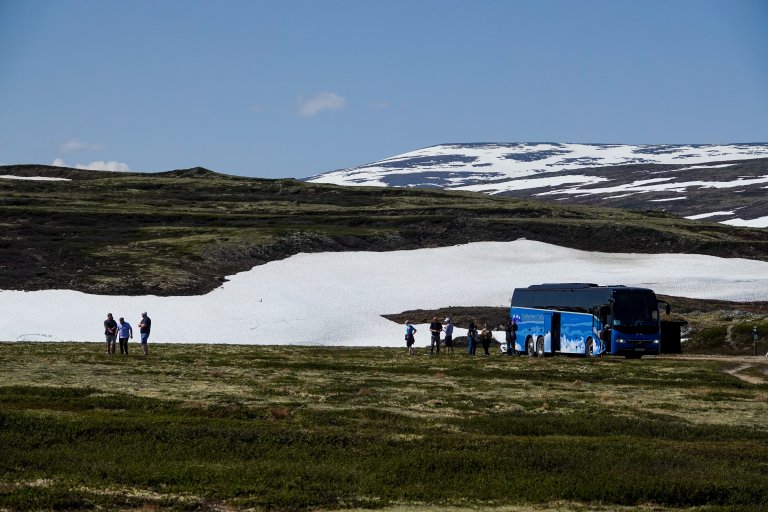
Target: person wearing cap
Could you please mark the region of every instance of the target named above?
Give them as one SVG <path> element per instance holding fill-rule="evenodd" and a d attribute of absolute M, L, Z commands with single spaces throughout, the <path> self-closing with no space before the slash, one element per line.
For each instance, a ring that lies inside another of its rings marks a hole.
<path fill-rule="evenodd" d="M 433 321 L 430 325 L 431 336 L 430 355 L 433 355 L 433 351 L 436 345 L 437 349 L 437 353 L 439 356 L 440 348 L 440 335 L 444 326 L 439 322 L 437 317 L 433 317 Z"/>
<path fill-rule="evenodd" d="M 452 322 L 449 316 L 444 319 L 445 324 L 443 328 L 445 333 L 444 343 L 446 348 L 447 353 L 452 354 L 454 353 L 452 340 L 453 326 Z"/>
<path fill-rule="evenodd" d="M 142 312 L 142 318 L 138 324 L 140 331 L 140 340 L 144 355 L 146 356 L 149 355 L 148 344 L 148 339 L 150 334 L 151 328 L 151 319 L 148 317 L 147 312 Z"/>

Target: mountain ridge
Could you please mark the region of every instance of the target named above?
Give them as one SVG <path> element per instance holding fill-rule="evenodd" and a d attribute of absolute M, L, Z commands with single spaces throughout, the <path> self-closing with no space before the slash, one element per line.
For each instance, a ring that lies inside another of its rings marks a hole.
<path fill-rule="evenodd" d="M 768 143 L 659 145 L 541 143 L 452 143 L 432 146 L 359 166 L 329 172 L 306 178 L 308 182 L 358 186 L 374 186 L 462 190 L 570 203 L 637 209 L 658 209 L 694 219 L 711 217 L 720 222 L 756 227 L 768 227 Z"/>

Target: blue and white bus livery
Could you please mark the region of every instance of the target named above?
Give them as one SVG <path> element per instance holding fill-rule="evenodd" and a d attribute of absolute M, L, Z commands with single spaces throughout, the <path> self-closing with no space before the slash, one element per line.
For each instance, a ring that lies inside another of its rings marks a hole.
<path fill-rule="evenodd" d="M 542 356 L 556 354 L 568 354 L 594 356 L 605 354 L 613 354 L 636 358 L 646 355 L 655 355 L 660 353 L 660 324 L 659 301 L 651 289 L 617 286 L 601 286 L 585 283 L 558 283 L 537 285 L 515 289 L 511 301 L 510 316 L 517 319 L 518 327 L 515 349 L 533 356 Z M 665 309 L 669 314 L 669 304 Z"/>

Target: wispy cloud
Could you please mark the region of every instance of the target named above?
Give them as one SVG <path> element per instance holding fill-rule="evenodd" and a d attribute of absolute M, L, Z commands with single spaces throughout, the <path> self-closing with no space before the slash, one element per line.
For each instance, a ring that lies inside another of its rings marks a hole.
<path fill-rule="evenodd" d="M 94 151 L 99 150 L 103 147 L 98 144 L 92 144 L 81 142 L 78 138 L 73 138 L 63 143 L 59 148 L 61 152 L 67 153 L 71 152 L 84 150 L 89 151 Z"/>
<path fill-rule="evenodd" d="M 78 163 L 73 166 L 67 164 L 60 158 L 56 158 L 52 164 L 53 166 L 66 167 L 72 167 L 77 169 L 92 170 L 100 170 L 118 172 L 129 172 L 130 170 L 129 166 L 125 163 L 114 161 L 94 161 L 88 164 L 82 164 Z"/>
<path fill-rule="evenodd" d="M 311 117 L 316 115 L 321 112 L 329 110 L 338 110 L 343 109 L 346 105 L 346 99 L 336 93 L 330 92 L 316 93 L 308 97 L 301 96 L 297 99 L 298 113 L 303 117 Z"/>
<path fill-rule="evenodd" d="M 373 103 L 372 108 L 376 110 L 389 110 L 391 107 L 391 103 L 387 100 L 380 100 Z"/>

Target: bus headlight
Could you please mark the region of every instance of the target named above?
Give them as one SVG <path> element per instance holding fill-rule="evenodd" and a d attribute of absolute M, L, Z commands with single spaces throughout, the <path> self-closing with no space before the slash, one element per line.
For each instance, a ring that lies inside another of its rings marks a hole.
<path fill-rule="evenodd" d="M 616 341 L 618 343 L 623 344 L 627 341 L 625 339 L 621 338 L 617 338 Z"/>
<path fill-rule="evenodd" d="M 660 342 L 660 340 L 658 339 L 654 339 L 653 342 L 655 344 L 659 344 Z"/>

